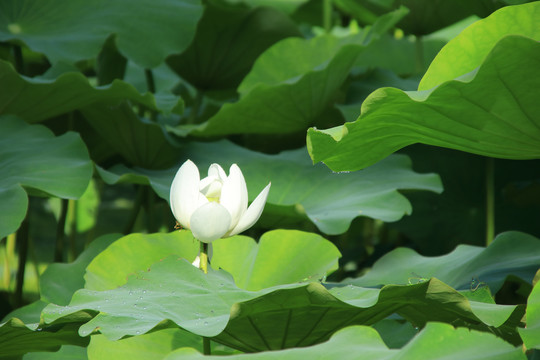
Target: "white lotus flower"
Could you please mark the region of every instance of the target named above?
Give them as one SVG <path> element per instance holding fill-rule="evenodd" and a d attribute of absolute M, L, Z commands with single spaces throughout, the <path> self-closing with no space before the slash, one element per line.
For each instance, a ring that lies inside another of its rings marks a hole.
<path fill-rule="evenodd" d="M 234 163 L 230 168 L 228 177 L 220 165 L 212 164 L 209 168 L 207 177 L 201 180 L 197 166 L 192 161 L 188 160 L 180 167 L 173 180 L 170 192 L 170 205 L 174 216 L 181 226 L 191 230 L 195 238 L 206 243 L 210 243 L 217 239 L 238 234 L 254 225 L 259 218 L 264 208 L 271 184 L 268 184 L 248 207 L 248 194 L 246 184 L 240 168 Z"/>

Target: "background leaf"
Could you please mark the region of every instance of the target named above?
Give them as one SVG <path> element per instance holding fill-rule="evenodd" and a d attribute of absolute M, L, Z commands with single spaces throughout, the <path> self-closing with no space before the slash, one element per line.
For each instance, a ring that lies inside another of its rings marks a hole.
<path fill-rule="evenodd" d="M 235 89 L 250 69 L 257 57 L 265 50 L 276 42 L 287 37 L 300 35 L 295 24 L 280 11 L 265 7 L 259 7 L 252 9 L 225 7 L 209 3 L 197 28 L 197 32 L 191 45 L 181 54 L 171 56 L 167 60 L 167 64 L 184 79 L 194 86 L 203 91 Z"/>
<path fill-rule="evenodd" d="M 0 238 L 12 233 L 17 229 L 24 218 L 27 210 L 28 200 L 25 190 L 33 194 L 43 195 L 43 194 L 72 199 L 80 197 L 86 189 L 92 175 L 92 165 L 86 148 L 79 135 L 71 132 L 55 138 L 51 131 L 40 125 L 29 125 L 14 116 L 1 116 L 0 121 L 0 133 L 4 134 L 0 140 L 0 165 L 4 174 L 0 180 L 0 213 L 2 217 L 0 224 Z"/>
<path fill-rule="evenodd" d="M 155 110 L 161 109 L 167 111 L 182 112 L 184 103 L 178 97 L 165 108 L 160 108 L 162 102 L 158 102 L 155 96 L 149 93 L 142 95 L 131 85 L 119 80 L 114 81 L 111 85 L 96 88 L 90 85 L 89 80 L 79 73 L 66 73 L 53 80 L 33 79 L 20 76 L 9 63 L 0 60 L 0 75 L 3 85 L 0 89 L 0 111 L 4 114 L 14 114 L 29 122 L 39 122 L 49 118 L 91 105 L 104 100 L 111 102 L 119 102 L 124 99 L 132 100 L 149 108 Z M 41 99 L 37 104 L 35 99 Z M 34 102 L 33 106 L 27 105 Z"/>
<path fill-rule="evenodd" d="M 224 141 L 212 143 L 193 143 L 185 151 L 198 166 L 204 177 L 210 164 L 217 162 L 226 169 L 233 163 L 237 163 L 245 176 L 250 199 L 254 199 L 259 192 L 271 181 L 272 185 L 267 202 L 282 208 L 276 211 L 286 215 L 286 207 L 300 205 L 297 216 L 306 216 L 323 232 L 329 234 L 340 234 L 346 231 L 354 218 L 360 215 L 387 221 L 395 221 L 412 211 L 410 204 L 397 190 L 425 190 L 441 192 L 442 188 L 438 177 L 433 174 L 417 174 L 411 171 L 411 163 L 407 157 L 400 155 L 393 156 L 361 172 L 335 174 L 321 165 L 313 167 L 304 149 L 283 152 L 277 155 L 267 155 L 250 151 Z M 159 172 L 118 166 L 105 171 L 97 168 L 107 183 L 116 183 L 120 181 L 150 183 L 158 195 L 168 201 L 170 184 L 178 167 Z"/>
<path fill-rule="evenodd" d="M 69 344 L 81 346 L 87 346 L 89 338 L 81 338 L 77 333 L 77 328 L 81 325 L 75 321 L 62 325 L 55 325 L 40 327 L 35 326 L 31 329 L 20 320 L 16 318 L 14 318 L 4 323 L 0 324 L 0 345 L 2 350 L 0 356 L 8 358 L 22 355 L 28 352 L 35 351 L 56 351 L 64 344 Z"/>
<path fill-rule="evenodd" d="M 89 263 L 102 251 L 122 235 L 117 234 L 108 234 L 94 240 L 82 254 L 73 262 L 69 264 L 59 263 L 50 264 L 40 277 L 40 286 L 41 298 L 50 303 L 54 303 L 60 305 L 67 305 L 75 291 L 84 287 L 84 274 Z"/>
<path fill-rule="evenodd" d="M 537 41 L 517 36 L 502 38 L 470 81 L 456 80 L 445 83 L 433 90 L 421 92 L 404 92 L 391 88 L 382 88 L 371 94 L 362 105 L 362 113 L 357 121 L 338 127 L 321 131 L 314 129 L 308 130 L 308 148 L 314 162 L 322 161 L 333 170 L 355 170 L 371 165 L 403 147 L 417 142 L 460 150 L 491 157 L 518 159 L 532 159 L 540 157 L 539 105 L 530 89 L 535 89 L 540 82 L 539 64 L 540 48 Z"/>
<path fill-rule="evenodd" d="M 101 102 L 84 107 L 81 111 L 86 120 L 99 135 L 99 141 L 105 142 L 109 148 L 122 156 L 126 163 L 152 169 L 166 168 L 178 161 L 178 147 L 174 145 L 174 141 L 165 132 L 160 124 L 147 120 L 136 115 L 129 103 L 111 104 L 106 102 Z"/>
<path fill-rule="evenodd" d="M 525 347 L 529 349 L 540 349 L 540 287 L 537 282 L 532 291 L 529 297 L 527 302 L 526 321 L 526 329 L 520 328 L 518 330 L 523 340 Z"/>
<path fill-rule="evenodd" d="M 322 115 L 334 99 L 338 90 L 347 77 L 358 56 L 372 40 L 388 30 L 406 13 L 406 9 L 399 9 L 383 17 L 371 28 L 342 37 L 327 34 L 308 39 L 289 38 L 279 42 L 268 49 L 258 58 L 252 69 L 239 86 L 240 100 L 235 103 L 223 105 L 217 114 L 197 128 L 193 133 L 205 136 L 245 133 L 268 134 L 281 134 L 298 132 L 315 123 L 318 117 Z"/>
<path fill-rule="evenodd" d="M 112 34 L 116 35 L 116 43 L 119 50 L 124 56 L 147 68 L 153 68 L 160 64 L 167 55 L 184 50 L 190 42 L 194 34 L 195 27 L 202 13 L 202 7 L 199 0 L 162 0 L 156 1 L 136 0 L 128 8 L 123 1 L 96 0 L 91 3 L 81 0 L 52 1 L 48 0 L 12 0 L 4 1 L 0 5 L 0 42 L 15 39 L 25 42 L 32 50 L 43 53 L 48 57 L 51 63 L 62 61 L 72 63 L 82 60 L 95 58 L 107 37 Z"/>
<path fill-rule="evenodd" d="M 487 248 L 465 245 L 460 245 L 452 252 L 444 256 L 432 257 L 425 257 L 408 248 L 398 248 L 388 253 L 375 263 L 371 271 L 359 278 L 344 281 L 359 286 L 379 286 L 385 284 L 406 284 L 419 277 L 427 279 L 434 277 L 443 281 L 456 289 L 466 290 L 471 288 L 471 282 L 473 278 L 488 285 L 493 292 L 497 292 L 507 276 L 512 275 L 518 276 L 528 282 L 531 281 L 540 264 L 540 240 L 532 236 L 517 232 L 507 232 L 497 236 Z M 517 263 L 515 259 L 521 259 Z"/>
<path fill-rule="evenodd" d="M 488 17 L 473 24 L 449 42 L 435 58 L 421 80 L 418 90 L 427 90 L 441 84 L 446 81 L 450 81 L 472 71 L 483 63 L 487 55 L 502 38 L 509 35 L 519 35 L 540 41 L 540 30 L 536 25 L 536 20 L 540 15 L 540 3 L 532 2 L 524 5 L 506 7 L 497 11 Z"/>

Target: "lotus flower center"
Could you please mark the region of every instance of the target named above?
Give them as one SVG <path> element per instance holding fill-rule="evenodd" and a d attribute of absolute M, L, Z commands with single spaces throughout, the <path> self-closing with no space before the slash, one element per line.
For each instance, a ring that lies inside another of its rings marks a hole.
<path fill-rule="evenodd" d="M 215 177 L 209 177 L 202 180 L 201 185 L 200 192 L 211 202 L 219 202 L 221 194 L 223 183 L 219 178 Z"/>

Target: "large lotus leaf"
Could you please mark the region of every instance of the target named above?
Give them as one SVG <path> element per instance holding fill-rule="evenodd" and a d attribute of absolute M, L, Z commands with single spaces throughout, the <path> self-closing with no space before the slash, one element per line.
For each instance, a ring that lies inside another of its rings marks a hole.
<path fill-rule="evenodd" d="M 223 331 L 229 319 L 232 305 L 272 291 L 272 288 L 257 292 L 251 292 L 237 288 L 231 276 L 222 270 L 216 271 L 211 270 L 206 274 L 178 255 L 173 255 L 159 261 L 144 271 L 138 271 L 129 277 L 126 284 L 114 289 L 102 291 L 83 289 L 76 292 L 68 306 L 47 305 L 42 315 L 47 323 L 60 319 L 67 315 L 78 314 L 80 310 L 95 309 L 101 313 L 80 328 L 78 333 L 82 336 L 87 336 L 99 326 L 99 331 L 110 339 L 115 340 L 127 335 L 139 335 L 147 332 L 164 320 L 169 319 L 190 332 L 204 336 L 214 336 Z M 281 286 L 285 288 L 302 287 L 300 284 Z"/>
<path fill-rule="evenodd" d="M 92 175 L 92 165 L 85 145 L 78 134 L 70 132 L 57 137 L 48 129 L 41 125 L 29 125 L 23 121 L 13 116 L 0 116 L 0 166 L 2 173 L 0 180 L 0 239 L 16 230 L 24 219 L 27 210 L 28 200 L 25 190 L 33 194 L 45 194 L 63 198 L 74 199 L 80 197 L 85 191 Z"/>
<path fill-rule="evenodd" d="M 419 85 L 419 90 L 426 90 L 434 87 L 446 81 L 452 80 L 470 72 L 482 64 L 487 55 L 499 40 L 508 35 L 519 35 L 540 41 L 540 28 L 537 24 L 540 13 L 540 2 L 533 2 L 527 4 L 502 8 L 488 17 L 473 24 L 452 40 L 444 47 L 434 59 Z"/>
<path fill-rule="evenodd" d="M 88 122 L 107 144 L 125 159 L 127 163 L 145 168 L 153 169 L 166 168 L 178 161 L 178 149 L 174 146 L 173 142 L 165 132 L 161 125 L 139 118 L 127 102 L 123 102 L 119 104 L 109 104 L 105 101 L 85 107 L 80 110 Z"/>
<path fill-rule="evenodd" d="M 33 79 L 19 75 L 9 63 L 0 60 L 0 77 L 2 84 L 0 88 L 0 112 L 4 114 L 15 114 L 29 122 L 37 122 L 105 100 L 110 101 L 132 100 L 154 110 L 181 112 L 183 108 L 183 101 L 170 95 L 153 95 L 149 93 L 142 95 L 131 85 L 118 79 L 109 85 L 96 88 L 90 85 L 88 79 L 78 72 L 66 73 L 53 80 Z"/>
<path fill-rule="evenodd" d="M 24 355 L 22 359 L 25 360 L 88 360 L 87 352 L 87 348 L 78 346 L 70 345 L 62 345 L 58 351 L 54 352 L 31 352 Z"/>
<path fill-rule="evenodd" d="M 162 359 L 173 350 L 183 347 L 188 347 L 197 349 L 202 352 L 202 338 L 198 336 L 177 328 L 169 328 L 151 332 L 146 334 L 115 341 L 108 340 L 105 336 L 101 335 L 92 336 L 88 350 L 88 360 L 119 360 L 123 359 L 134 360 Z M 216 353 L 214 347 L 212 353 Z"/>
<path fill-rule="evenodd" d="M 78 336 L 77 330 L 81 324 L 90 319 L 88 315 L 83 312 L 79 312 L 68 319 L 64 319 L 60 322 L 47 325 L 33 324 L 26 324 L 17 318 L 13 318 L 6 322 L 0 324 L 0 358 L 6 358 L 20 356 L 31 351 L 55 351 L 59 349 L 61 345 L 68 344 L 82 346 L 87 346 L 89 339 Z"/>
<path fill-rule="evenodd" d="M 51 63 L 62 61 L 72 63 L 82 60 L 95 58 L 106 39 L 112 34 L 116 35 L 116 44 L 120 52 L 126 57 L 147 68 L 157 67 L 170 54 L 183 51 L 190 43 L 194 35 L 196 25 L 202 14 L 201 0 L 160 0 L 156 1 L 140 0 L 131 1 L 128 7 L 123 0 L 95 0 L 91 2 L 83 0 L 9 0 L 0 2 L 0 42 L 15 39 L 20 40 L 27 44 L 32 50 L 43 53 L 48 57 Z"/>
<path fill-rule="evenodd" d="M 277 155 L 266 155 L 250 151 L 225 141 L 211 143 L 193 143 L 185 149 L 185 154 L 199 166 L 202 175 L 212 163 L 218 163 L 226 169 L 233 163 L 237 163 L 245 176 L 251 201 L 271 181 L 272 185 L 267 202 L 284 208 L 299 204 L 307 217 L 323 232 L 329 234 L 339 234 L 345 232 L 354 218 L 360 215 L 388 221 L 396 221 L 406 214 L 411 213 L 412 209 L 407 199 L 396 190 L 408 189 L 441 192 L 442 186 L 436 174 L 418 174 L 412 171 L 410 159 L 402 155 L 395 155 L 361 172 L 351 173 L 333 173 L 321 165 L 312 165 L 304 149 L 283 152 Z M 151 171 L 140 169 L 129 169 L 123 166 L 118 166 L 107 171 L 98 168 L 99 173 L 107 183 L 127 182 L 150 183 L 159 196 L 168 201 L 170 185 L 178 167 L 174 167 L 168 171 Z"/>
<path fill-rule="evenodd" d="M 518 329 L 521 336 L 523 340 L 525 346 L 530 349 L 534 348 L 536 349 L 540 349 L 540 282 L 537 282 L 529 296 L 527 303 L 526 316 L 526 324 L 527 324 L 525 329 Z"/>
<path fill-rule="evenodd" d="M 309 129 L 307 141 L 309 150 L 314 162 L 322 161 L 335 171 L 360 169 L 379 161 L 400 148 L 415 143 L 421 143 L 455 149 L 491 157 L 515 159 L 532 159 L 540 157 L 540 104 L 533 90 L 540 85 L 540 44 L 536 41 L 518 36 L 508 36 L 498 42 L 477 72 L 465 79 L 449 81 L 431 90 L 407 93 L 393 88 L 382 88 L 371 94 L 362 105 L 361 115 L 355 122 L 325 130 Z"/>
<path fill-rule="evenodd" d="M 291 36 L 301 36 L 295 24 L 285 15 L 280 11 L 265 7 L 260 7 L 252 9 L 216 7 L 209 3 L 198 26 L 196 35 L 190 46 L 181 55 L 173 55 L 167 59 L 167 64 L 184 79 L 202 91 L 228 89 L 235 89 L 251 68 L 257 57 L 266 49 L 281 39 Z"/>
<path fill-rule="evenodd" d="M 199 249 L 199 244 L 189 231 L 177 231 L 167 234 L 162 233 L 150 234 L 131 234 L 123 237 L 98 254 L 86 267 L 85 284 L 85 289 L 100 290 L 113 289 L 126 283 L 128 276 L 142 269 L 147 269 L 153 264 L 173 254 L 191 261 L 195 259 Z"/>
<path fill-rule="evenodd" d="M 86 336 L 97 330 L 112 340 L 129 335 L 139 335 L 149 331 L 165 320 L 169 320 L 188 331 L 203 336 L 212 337 L 223 344 L 245 351 L 258 351 L 311 345 L 326 340 L 336 331 L 348 325 L 361 324 L 370 325 L 396 312 L 421 327 L 428 321 L 459 322 L 475 328 L 487 330 L 489 326 L 504 324 L 500 327 L 507 338 L 511 339 L 515 332 L 515 323 L 505 322 L 504 318 L 509 316 L 508 307 L 494 305 L 488 317 L 483 313 L 476 314 L 472 301 L 443 283 L 435 279 L 420 284 L 405 286 L 390 285 L 381 289 L 361 288 L 350 285 L 329 290 L 319 283 L 282 285 L 253 292 L 237 288 L 233 279 L 227 272 L 209 269 L 209 273 L 205 274 L 185 260 L 176 256 L 170 256 L 146 270 L 138 272 L 129 278 L 127 284 L 116 289 L 101 291 L 82 289 L 75 293 L 69 306 L 47 305 L 42 314 L 44 322 L 60 321 L 67 316 L 76 316 L 83 310 L 99 311 L 98 315 L 79 328 L 79 335 Z"/>
<path fill-rule="evenodd" d="M 231 273 L 238 287 L 249 290 L 257 290 L 277 285 L 325 277 L 329 273 L 337 269 L 338 265 L 338 259 L 341 255 L 337 248 L 330 242 L 319 235 L 305 232 L 290 230 L 275 230 L 263 234 L 258 243 L 248 237 L 240 236 L 229 239 L 220 239 L 214 242 L 214 256 L 212 260 L 212 266 L 217 269 L 222 268 Z"/>
<path fill-rule="evenodd" d="M 259 360 L 272 359 L 287 360 L 310 359 L 371 360 L 375 359 L 396 360 L 414 360 L 418 359 L 443 360 L 451 358 L 458 358 L 472 360 L 492 359 L 497 360 L 525 360 L 526 358 L 521 349 L 514 347 L 491 334 L 473 331 L 461 328 L 455 328 L 451 325 L 439 323 L 429 323 L 418 335 L 400 350 L 393 350 L 387 348 L 377 331 L 370 327 L 364 326 L 352 326 L 336 332 L 327 342 L 307 348 L 291 349 L 253 354 L 230 355 L 226 359 L 235 360 L 248 360 L 255 359 Z M 222 357 L 212 356 L 205 356 L 191 348 L 183 348 L 175 351 L 166 357 L 165 360 L 175 360 L 222 359 Z"/>
<path fill-rule="evenodd" d="M 92 241 L 88 247 L 79 256 L 76 260 L 69 264 L 59 263 L 50 264 L 40 277 L 40 291 L 42 300 L 60 305 L 67 305 L 75 291 L 84 287 L 84 276 L 87 265 L 102 251 L 113 242 L 122 236 L 118 234 L 109 234 L 100 237 Z"/>
<path fill-rule="evenodd" d="M 401 9 L 384 18 L 370 30 L 365 30 L 359 33 L 343 37 L 338 37 L 328 34 L 315 37 L 311 39 L 288 38 L 277 43 L 264 52 L 257 60 L 250 72 L 239 86 L 240 100 L 235 103 L 230 103 L 223 105 L 217 114 L 195 129 L 193 133 L 201 135 L 218 135 L 244 133 L 268 133 L 279 134 L 303 131 L 317 119 L 328 107 L 334 99 L 337 92 L 347 77 L 358 56 L 378 34 L 385 31 L 407 12 Z"/>
<path fill-rule="evenodd" d="M 321 278 L 336 269 L 340 253 L 334 245 L 317 234 L 291 230 L 274 230 L 264 234 L 258 243 L 246 236 L 236 236 L 229 238 L 219 239 L 212 243 L 213 249 L 212 266 L 217 269 L 222 268 L 231 273 L 238 287 L 245 289 L 256 290 L 282 284 L 293 283 L 312 278 Z M 193 261 L 200 246 L 189 231 L 183 230 L 167 234 L 134 234 L 123 237 L 97 256 L 87 268 L 85 289 L 102 290 L 112 289 L 125 283 L 129 275 L 140 269 L 147 269 L 152 264 L 172 254 L 185 258 L 189 261 Z M 295 263 L 295 268 L 289 267 L 290 263 Z"/>
<path fill-rule="evenodd" d="M 492 291 L 497 292 L 500 288 L 508 275 L 514 275 L 530 282 L 540 266 L 540 240 L 527 234 L 516 232 L 507 232 L 497 236 L 487 248 L 467 245 L 460 245 L 451 253 L 443 256 L 433 257 L 425 257 L 408 248 L 397 248 L 384 256 L 376 262 L 370 272 L 359 278 L 344 281 L 359 286 L 378 286 L 388 284 L 405 284 L 432 277 L 438 278 L 456 289 L 469 289 L 481 284 L 489 286 Z M 470 284 L 473 280 L 479 283 Z"/>

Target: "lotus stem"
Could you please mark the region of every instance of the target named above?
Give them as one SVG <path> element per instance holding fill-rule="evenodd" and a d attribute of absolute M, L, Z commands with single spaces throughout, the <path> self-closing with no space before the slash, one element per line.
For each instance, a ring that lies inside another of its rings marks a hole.
<path fill-rule="evenodd" d="M 198 89 L 197 88 L 195 98 L 192 106 L 191 107 L 190 113 L 187 119 L 187 124 L 193 124 L 197 123 L 197 119 L 204 99 L 204 92 Z"/>
<path fill-rule="evenodd" d="M 486 245 L 488 247 L 493 240 L 495 235 L 495 210 L 494 169 L 494 158 L 487 158 L 486 161 Z"/>
<path fill-rule="evenodd" d="M 143 202 L 144 194 L 144 189 L 145 185 L 138 185 L 136 197 L 135 202 L 133 206 L 127 223 L 125 228 L 123 232 L 123 234 L 128 234 L 132 232 L 137 218 L 141 208 Z"/>
<path fill-rule="evenodd" d="M 416 70 L 417 74 L 422 74 L 424 71 L 425 64 L 424 63 L 424 49 L 423 45 L 422 36 L 421 35 L 417 35 L 415 40 L 416 60 Z"/>
<path fill-rule="evenodd" d="M 326 33 L 330 33 L 332 26 L 332 0 L 323 0 L 323 26 Z"/>
<path fill-rule="evenodd" d="M 151 69 L 146 68 L 144 71 L 146 80 L 147 89 L 150 93 L 155 94 L 156 90 L 154 77 Z M 150 119 L 154 122 L 158 121 L 157 120 L 157 112 L 153 110 L 150 110 Z"/>
<path fill-rule="evenodd" d="M 200 242 L 200 260 L 199 267 L 206 275 L 208 272 L 208 244 L 203 242 Z M 211 353 L 210 343 L 210 339 L 206 337 L 203 337 L 203 354 L 206 355 L 210 355 Z"/>
<path fill-rule="evenodd" d="M 206 275 L 208 272 L 208 244 L 203 242 L 200 242 L 200 262 L 199 267 Z"/>
<path fill-rule="evenodd" d="M 29 232 L 29 222 L 28 218 L 29 216 L 30 208 L 29 206 L 27 215 L 25 219 L 22 223 L 17 233 L 17 240 L 19 243 L 19 255 L 14 296 L 14 302 L 15 308 L 21 307 L 23 303 L 23 289 L 25 273 L 25 270 L 28 252 Z"/>
<path fill-rule="evenodd" d="M 15 262 L 15 253 L 16 233 L 11 233 L 13 234 L 8 235 L 6 239 L 5 255 L 4 268 L 4 286 L 6 290 L 9 290 L 11 283 L 11 264 Z"/>
<path fill-rule="evenodd" d="M 24 75 L 25 75 L 24 63 L 23 58 L 21 46 L 17 45 L 14 45 L 13 50 L 14 60 L 15 64 L 15 68 L 19 74 Z"/>
<path fill-rule="evenodd" d="M 54 262 L 63 262 L 64 243 L 65 237 L 65 226 L 67 217 L 68 207 L 69 203 L 67 199 L 61 199 L 60 202 L 61 207 L 60 208 L 60 212 L 57 224 L 56 233 L 56 240 L 54 256 Z"/>

